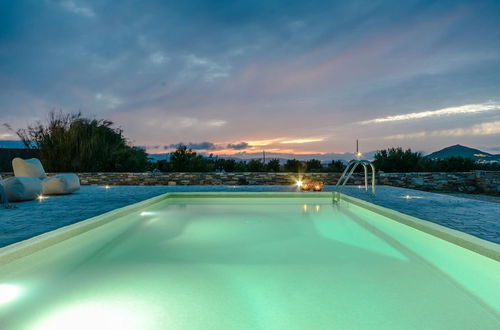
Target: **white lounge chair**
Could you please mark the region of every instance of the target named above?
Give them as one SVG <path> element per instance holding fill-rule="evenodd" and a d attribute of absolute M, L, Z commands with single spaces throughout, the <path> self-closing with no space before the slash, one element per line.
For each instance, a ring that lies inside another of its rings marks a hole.
<path fill-rule="evenodd" d="M 41 180 L 31 177 L 11 177 L 4 180 L 0 176 L 0 184 L 3 188 L 7 201 L 4 200 L 3 202 L 15 202 L 33 200 L 42 194 L 43 190 L 43 186 Z"/>
<path fill-rule="evenodd" d="M 48 195 L 56 195 L 69 194 L 77 191 L 80 187 L 80 182 L 78 176 L 73 173 L 55 175 L 48 178 L 40 161 L 35 158 L 24 160 L 20 158 L 14 158 L 12 161 L 12 166 L 14 171 L 15 177 L 28 177 L 40 179 L 43 187 L 43 194 Z"/>

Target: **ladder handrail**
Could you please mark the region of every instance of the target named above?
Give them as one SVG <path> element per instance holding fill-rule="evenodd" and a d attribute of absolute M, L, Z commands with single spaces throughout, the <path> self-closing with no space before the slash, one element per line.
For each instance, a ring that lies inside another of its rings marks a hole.
<path fill-rule="evenodd" d="M 365 191 L 368 192 L 368 170 L 367 165 L 371 166 L 372 172 L 372 193 L 374 196 L 376 191 L 375 184 L 375 168 L 373 164 L 367 160 L 351 160 L 348 164 L 345 169 L 334 188 L 333 195 L 333 200 L 335 201 L 336 196 L 340 197 L 341 192 L 342 192 L 345 185 L 348 181 L 354 172 L 357 167 L 361 164 L 364 168 L 365 180 Z"/>

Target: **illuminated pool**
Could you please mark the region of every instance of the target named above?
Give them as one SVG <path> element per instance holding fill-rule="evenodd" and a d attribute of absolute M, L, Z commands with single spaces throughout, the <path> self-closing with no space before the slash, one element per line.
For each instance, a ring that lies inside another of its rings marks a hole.
<path fill-rule="evenodd" d="M 0 329 L 342 329 L 500 329 L 500 245 L 346 196 L 339 205 L 333 205 L 329 193 L 190 193 L 164 195 L 133 205 L 0 249 Z"/>

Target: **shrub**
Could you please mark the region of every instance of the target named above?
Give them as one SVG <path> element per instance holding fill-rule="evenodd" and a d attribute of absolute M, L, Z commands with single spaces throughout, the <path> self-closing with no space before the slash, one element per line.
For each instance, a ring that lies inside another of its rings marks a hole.
<path fill-rule="evenodd" d="M 265 171 L 265 164 L 259 159 L 252 159 L 246 164 L 247 170 L 247 171 L 254 172 L 261 172 Z"/>
<path fill-rule="evenodd" d="M 280 163 L 279 159 L 271 159 L 266 165 L 266 167 L 267 171 L 274 172 L 279 172 L 280 170 Z"/>
<path fill-rule="evenodd" d="M 108 120 L 83 118 L 80 113 L 68 114 L 50 112 L 47 123 L 39 122 L 25 129 L 18 129 L 17 134 L 28 148 L 40 149 L 40 157 L 47 171 L 97 172 L 102 171 L 145 171 L 148 165 L 147 155 L 144 150 L 132 147 L 123 136 L 121 129 L 112 127 L 113 123 Z"/>
<path fill-rule="evenodd" d="M 304 172 L 305 170 L 305 166 L 298 160 L 294 159 L 291 159 L 287 160 L 284 166 L 285 171 L 290 172 Z"/>
<path fill-rule="evenodd" d="M 343 162 L 339 160 L 333 160 L 327 165 L 326 170 L 326 171 L 331 172 L 343 172 L 345 168 L 345 166 Z"/>
<path fill-rule="evenodd" d="M 440 159 L 434 161 L 436 170 L 446 172 L 459 172 L 475 170 L 481 169 L 480 164 L 476 163 L 473 159 L 461 157 L 448 157 L 450 158 Z"/>
<path fill-rule="evenodd" d="M 399 147 L 397 148 L 390 148 L 386 150 L 380 150 L 375 154 L 373 163 L 377 169 L 386 172 L 415 172 L 423 170 L 426 166 L 428 162 L 421 153 L 417 152 L 412 152 L 411 149 L 404 150 Z"/>
<path fill-rule="evenodd" d="M 307 171 L 310 172 L 321 172 L 323 168 L 323 167 L 320 160 L 315 159 L 311 159 L 311 160 L 306 161 L 305 166 Z"/>
<path fill-rule="evenodd" d="M 180 146 L 178 149 L 170 154 L 170 159 L 172 171 L 177 172 L 206 172 L 214 170 L 213 166 L 210 166 L 210 162 L 202 156 L 198 154 L 192 150 L 187 148 L 187 146 Z"/>

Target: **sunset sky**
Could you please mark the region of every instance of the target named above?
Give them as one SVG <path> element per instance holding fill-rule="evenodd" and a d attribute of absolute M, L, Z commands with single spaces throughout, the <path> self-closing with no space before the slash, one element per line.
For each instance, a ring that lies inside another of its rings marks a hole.
<path fill-rule="evenodd" d="M 246 152 L 319 153 L 353 151 L 355 138 L 359 138 L 362 150 L 373 150 L 394 146 L 410 147 L 420 151 L 432 151 L 457 143 L 500 154 L 500 1 L 303 1 L 239 1 L 221 0 L 217 1 L 45 0 L 1 0 L 0 6 L 0 124 L 8 123 L 15 129 L 45 118 L 50 110 L 81 111 L 85 116 L 112 119 L 135 145 L 146 146 L 149 152 L 165 152 L 184 142 L 199 151 L 227 154 Z M 0 140 L 15 140 L 14 132 L 1 125 Z"/>

